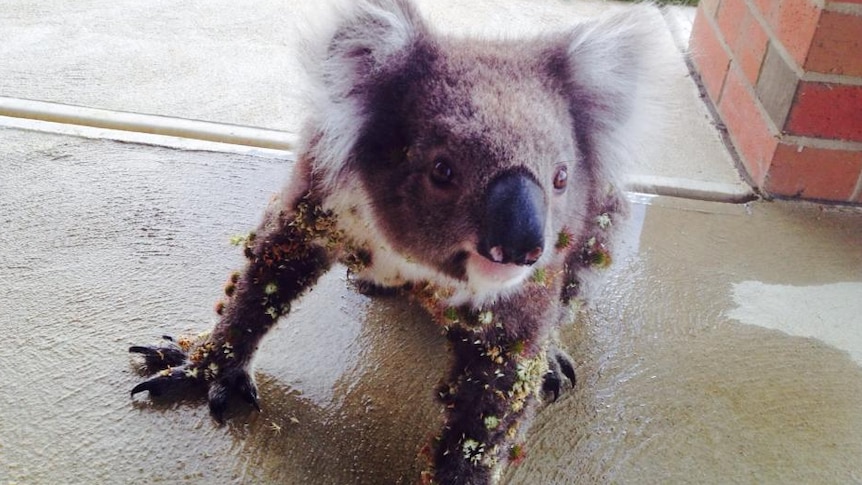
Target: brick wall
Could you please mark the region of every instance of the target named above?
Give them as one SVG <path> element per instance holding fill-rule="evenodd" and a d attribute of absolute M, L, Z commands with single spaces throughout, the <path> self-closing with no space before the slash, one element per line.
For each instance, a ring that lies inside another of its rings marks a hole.
<path fill-rule="evenodd" d="M 691 38 L 692 59 L 701 76 L 706 93 L 714 104 L 753 183 L 767 195 L 862 203 L 862 0 L 700 0 Z"/>

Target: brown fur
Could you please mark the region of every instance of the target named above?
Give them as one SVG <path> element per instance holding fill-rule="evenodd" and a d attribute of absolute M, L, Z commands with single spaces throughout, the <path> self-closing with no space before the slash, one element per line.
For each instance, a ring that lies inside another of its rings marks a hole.
<path fill-rule="evenodd" d="M 570 361 L 553 347 L 552 334 L 592 268 L 609 264 L 611 238 L 626 209 L 616 176 L 618 164 L 636 153 L 647 92 L 645 46 L 652 31 L 636 12 L 535 39 L 508 41 L 454 39 L 434 33 L 406 0 L 364 1 L 335 24 L 315 66 L 318 91 L 294 176 L 247 244 L 248 265 L 229 287 L 218 324 L 209 336 L 192 344 L 134 348 L 157 375 L 132 390 L 158 393 L 173 387 L 205 385 L 214 418 L 222 420 L 228 396 L 234 392 L 257 406 L 257 393 L 250 371 L 251 360 L 263 336 L 335 261 L 341 262 L 370 287 L 397 287 L 407 290 L 446 331 L 454 361 L 439 393 L 446 408 L 447 423 L 432 445 L 431 462 L 423 479 L 438 483 L 490 483 L 507 462 L 520 456 L 519 440 L 544 388 L 557 394 L 562 371 L 572 380 Z M 504 219 L 505 234 L 523 232 L 526 240 L 541 241 L 530 259 L 517 255 L 508 263 L 510 243 L 486 242 L 502 232 L 492 222 L 500 208 L 507 218 L 532 218 L 531 226 Z M 492 190 L 515 196 L 512 200 L 489 195 Z"/>

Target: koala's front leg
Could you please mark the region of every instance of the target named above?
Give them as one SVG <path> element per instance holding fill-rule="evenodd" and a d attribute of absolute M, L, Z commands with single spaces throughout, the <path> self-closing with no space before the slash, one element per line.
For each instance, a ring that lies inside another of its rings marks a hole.
<path fill-rule="evenodd" d="M 434 445 L 432 470 L 425 475 L 426 482 L 442 484 L 493 484 L 507 462 L 520 460 L 523 452 L 518 442 L 521 424 L 531 415 L 536 404 L 548 366 L 546 352 L 535 344 L 534 335 L 523 333 L 513 334 L 505 329 L 493 325 L 477 330 L 458 326 L 449 328 L 446 334 L 455 358 L 450 374 L 438 393 L 446 407 L 447 418 L 443 432 Z"/>
<path fill-rule="evenodd" d="M 160 346 L 132 346 L 129 351 L 143 355 L 146 370 L 156 375 L 134 387 L 131 395 L 148 390 L 153 396 L 174 388 L 205 386 L 208 391 L 209 408 L 213 417 L 222 423 L 229 396 L 236 393 L 259 409 L 257 391 L 249 367 L 260 341 L 281 316 L 288 314 L 292 302 L 313 284 L 331 266 L 331 255 L 326 243 L 334 228 L 334 219 L 310 201 L 303 199 L 290 208 L 270 210 L 258 231 L 246 240 L 245 256 L 249 259 L 243 272 L 233 275 L 225 290 L 227 301 L 219 306 L 220 320 L 210 333 L 199 338 L 174 340 L 169 338 Z"/>

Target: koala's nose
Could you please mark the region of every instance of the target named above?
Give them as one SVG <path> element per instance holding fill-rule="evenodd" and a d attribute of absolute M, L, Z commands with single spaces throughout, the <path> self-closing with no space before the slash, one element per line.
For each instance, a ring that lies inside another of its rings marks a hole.
<path fill-rule="evenodd" d="M 517 170 L 504 173 L 493 180 L 488 186 L 479 239 L 478 251 L 483 256 L 497 263 L 512 263 L 522 265 L 531 265 L 541 257 L 544 246 L 544 231 L 546 211 L 545 195 L 541 187 L 530 174 L 523 171 Z"/>

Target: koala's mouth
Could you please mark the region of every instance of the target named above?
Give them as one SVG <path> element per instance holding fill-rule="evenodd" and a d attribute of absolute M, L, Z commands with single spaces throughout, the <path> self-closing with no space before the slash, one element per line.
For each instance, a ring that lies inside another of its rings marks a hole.
<path fill-rule="evenodd" d="M 475 252 L 471 251 L 468 255 L 465 262 L 465 272 L 468 281 L 478 283 L 484 286 L 496 286 L 503 288 L 518 284 L 531 274 L 533 270 L 531 265 L 495 262 Z"/>

